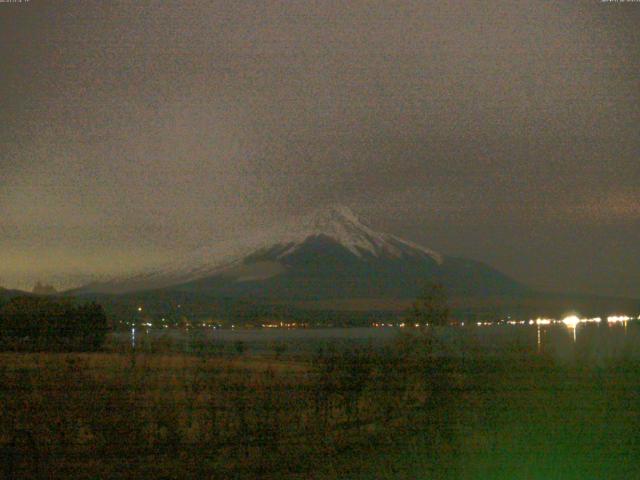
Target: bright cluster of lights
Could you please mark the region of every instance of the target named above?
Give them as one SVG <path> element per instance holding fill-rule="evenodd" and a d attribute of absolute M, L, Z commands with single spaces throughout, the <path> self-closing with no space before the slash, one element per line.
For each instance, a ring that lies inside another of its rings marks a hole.
<path fill-rule="evenodd" d="M 555 323 L 553 319 L 543 318 L 538 318 L 535 320 L 535 324 L 538 325 L 550 325 L 551 323 Z"/>
<path fill-rule="evenodd" d="M 529 325 L 546 326 L 554 324 L 561 324 L 573 328 L 580 324 L 596 323 L 600 323 L 604 320 L 600 317 L 580 317 L 576 315 L 569 315 L 560 320 L 548 318 L 539 318 L 527 320 L 514 320 L 510 319 L 506 320 L 501 320 L 497 322 L 484 321 L 474 323 L 478 326 L 490 326 L 498 324 L 519 325 Z M 607 317 L 607 323 L 621 323 L 633 320 L 636 318 L 632 317 L 624 315 L 615 315 Z M 640 315 L 636 319 L 640 320 Z"/>
<path fill-rule="evenodd" d="M 214 328 L 212 329 L 216 329 L 219 327 L 216 325 L 202 322 L 201 326 L 206 328 L 207 327 Z"/>
<path fill-rule="evenodd" d="M 418 328 L 424 326 L 428 326 L 429 324 L 428 323 L 423 325 L 419 323 L 411 324 L 403 322 L 398 324 L 390 323 L 375 322 L 370 325 L 375 328 L 382 328 L 387 327 L 392 328 L 396 327 L 403 328 L 414 326 L 412 327 Z"/>
<path fill-rule="evenodd" d="M 569 316 L 565 317 L 562 321 L 562 323 L 569 327 L 571 327 L 575 328 L 580 322 L 580 318 L 574 315 L 573 316 Z"/>
<path fill-rule="evenodd" d="M 578 324 L 583 323 L 599 323 L 602 321 L 600 317 L 586 318 L 580 318 L 574 315 L 566 317 L 561 322 L 570 327 L 574 327 Z"/>
<path fill-rule="evenodd" d="M 262 326 L 264 328 L 291 328 L 306 327 L 307 325 L 306 323 L 288 322 L 279 322 L 277 323 L 263 323 Z"/>
<path fill-rule="evenodd" d="M 603 321 L 601 317 L 580 317 L 576 315 L 569 315 L 559 320 L 550 318 L 540 318 L 525 320 L 515 320 L 511 319 L 505 320 L 504 319 L 497 322 L 487 321 L 478 321 L 473 324 L 480 327 L 493 326 L 498 324 L 519 325 L 528 325 L 547 326 L 555 324 L 562 324 L 568 327 L 573 328 L 580 324 L 599 323 Z M 374 322 L 371 326 L 376 328 L 391 327 L 398 327 L 402 328 L 409 325 L 405 323 L 394 324 L 392 323 Z M 606 318 L 609 323 L 624 322 L 636 319 L 635 317 L 623 316 L 610 316 Z M 419 327 L 423 325 L 415 323 L 414 327 Z M 464 321 L 458 325 L 464 326 Z M 640 315 L 637 319 L 640 320 Z M 275 327 L 278 325 L 272 325 Z"/>

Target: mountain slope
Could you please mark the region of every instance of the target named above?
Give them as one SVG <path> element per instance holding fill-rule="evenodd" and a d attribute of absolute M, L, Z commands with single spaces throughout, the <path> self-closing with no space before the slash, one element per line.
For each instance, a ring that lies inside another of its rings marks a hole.
<path fill-rule="evenodd" d="M 363 223 L 346 207 L 331 207 L 264 233 L 235 247 L 235 252 L 222 249 L 201 249 L 188 257 L 156 270 L 109 282 L 86 286 L 83 292 L 121 293 L 159 289 L 166 289 L 218 297 L 249 297 L 273 300 L 317 300 L 355 298 L 414 298 L 426 280 L 443 282 L 453 293 L 467 295 L 492 294 L 510 294 L 525 290 L 522 285 L 487 265 L 474 261 L 445 256 L 427 248 L 386 233 L 377 232 Z"/>

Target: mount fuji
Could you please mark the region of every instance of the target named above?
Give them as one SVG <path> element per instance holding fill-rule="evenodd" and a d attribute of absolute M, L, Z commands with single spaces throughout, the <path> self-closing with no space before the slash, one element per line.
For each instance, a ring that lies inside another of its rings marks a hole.
<path fill-rule="evenodd" d="M 270 231 L 233 244 L 203 248 L 156 269 L 81 287 L 76 293 L 126 294 L 161 290 L 222 298 L 248 298 L 264 300 L 285 301 L 356 299 L 414 299 L 426 281 L 442 282 L 455 295 L 501 295 L 522 292 L 526 287 L 482 262 L 448 256 L 390 234 L 374 231 L 345 206 L 333 206 L 279 226 Z"/>

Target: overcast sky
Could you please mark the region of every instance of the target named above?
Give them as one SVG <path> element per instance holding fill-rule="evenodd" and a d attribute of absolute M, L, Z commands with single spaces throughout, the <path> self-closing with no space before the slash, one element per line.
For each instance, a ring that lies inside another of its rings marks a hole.
<path fill-rule="evenodd" d="M 31 1 L 19 4 L 1 3 L 0 285 L 26 287 L 41 279 L 63 287 L 93 273 L 102 275 L 140 268 L 186 250 L 234 237 L 323 204 L 343 202 L 375 226 L 442 252 L 482 260 L 531 285 L 546 289 L 640 296 L 640 4 L 591 1 L 524 2 L 428 1 L 367 2 L 281 1 Z"/>

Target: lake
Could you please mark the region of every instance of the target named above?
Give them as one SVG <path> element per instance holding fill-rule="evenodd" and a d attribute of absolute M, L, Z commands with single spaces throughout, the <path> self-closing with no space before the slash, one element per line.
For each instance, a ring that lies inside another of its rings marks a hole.
<path fill-rule="evenodd" d="M 435 327 L 430 329 L 436 340 L 436 353 L 443 355 L 464 356 L 471 353 L 483 355 L 498 355 L 511 352 L 526 351 L 549 355 L 558 360 L 564 361 L 589 359 L 595 361 L 619 357 L 640 357 L 640 322 L 635 320 L 610 324 L 604 322 L 599 324 L 583 323 L 573 326 L 568 326 L 561 323 L 546 325 L 512 325 L 504 324 L 481 326 L 447 327 Z M 173 329 L 160 330 L 137 328 L 135 334 L 122 332 L 111 334 L 117 343 L 135 342 L 139 348 L 145 342 L 171 342 L 172 348 L 187 352 L 193 348 L 193 341 L 213 347 L 230 348 L 239 342 L 243 343 L 247 352 L 261 354 L 273 351 L 274 345 L 284 345 L 286 354 L 301 354 L 312 353 L 321 348 L 332 348 L 339 350 L 356 346 L 378 348 L 392 342 L 407 330 L 396 327 L 377 328 L 334 328 L 300 329 L 271 328 L 263 329 L 193 329 L 189 331 Z"/>

